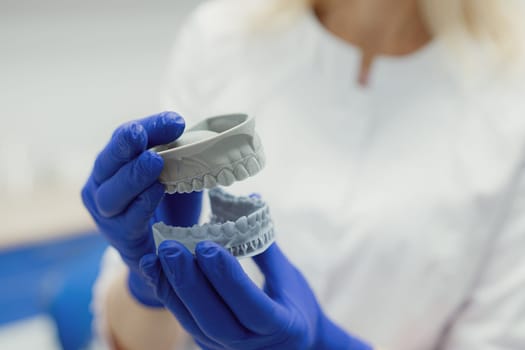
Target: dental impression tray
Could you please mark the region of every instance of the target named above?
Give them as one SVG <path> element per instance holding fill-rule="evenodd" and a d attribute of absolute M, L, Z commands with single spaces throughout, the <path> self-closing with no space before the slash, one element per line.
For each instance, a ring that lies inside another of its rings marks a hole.
<path fill-rule="evenodd" d="M 235 197 L 218 188 L 209 191 L 212 214 L 210 222 L 201 226 L 196 225 L 192 227 L 173 227 L 160 222 L 153 225 L 153 234 L 157 248 L 163 240 L 177 240 L 187 247 L 193 253 L 198 242 L 205 240 L 211 240 L 223 246 L 237 257 L 249 257 L 261 253 L 269 247 L 274 240 L 274 232 L 273 223 L 270 217 L 268 207 L 264 201 L 255 197 Z"/>
<path fill-rule="evenodd" d="M 243 180 L 258 173 L 264 166 L 265 158 L 260 140 L 255 131 L 255 119 L 245 114 L 229 114 L 206 119 L 189 129 L 178 139 L 169 144 L 153 148 L 164 160 L 164 168 L 160 176 L 160 182 L 166 186 L 166 193 L 187 193 L 215 187 L 219 185 L 228 186 L 237 181 Z"/>

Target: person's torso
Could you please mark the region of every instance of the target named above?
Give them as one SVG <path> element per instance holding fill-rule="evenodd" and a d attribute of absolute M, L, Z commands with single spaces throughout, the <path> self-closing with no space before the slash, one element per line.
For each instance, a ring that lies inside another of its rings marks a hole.
<path fill-rule="evenodd" d="M 356 84 L 359 56 L 356 50 L 345 48 L 312 22 L 313 18 L 303 18 L 294 28 L 273 39 L 271 35 L 232 50 L 239 55 L 218 55 L 215 64 L 202 74 L 207 77 L 199 93 L 206 98 L 201 114 L 243 112 L 254 113 L 267 158 L 266 168 L 257 176 L 234 185 L 228 190 L 240 194 L 259 193 L 269 202 L 276 229 L 278 244 L 305 275 L 329 316 L 357 335 L 393 349 L 430 349 L 465 300 L 479 272 L 501 218 L 505 191 L 518 161 L 523 124 L 514 130 L 493 116 L 464 90 L 442 59 L 444 48 L 437 42 L 406 58 L 381 58 L 373 65 L 370 86 L 362 88 Z"/>

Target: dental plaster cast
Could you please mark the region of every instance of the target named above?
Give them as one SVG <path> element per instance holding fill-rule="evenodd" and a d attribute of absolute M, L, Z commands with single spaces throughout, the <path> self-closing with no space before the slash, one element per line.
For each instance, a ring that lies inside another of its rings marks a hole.
<path fill-rule="evenodd" d="M 187 193 L 215 187 L 219 185 L 228 186 L 237 181 L 243 180 L 258 173 L 264 166 L 265 158 L 259 137 L 255 132 L 255 119 L 245 114 L 229 114 L 205 119 L 188 130 L 177 140 L 169 144 L 160 146 L 153 149 L 164 159 L 164 168 L 159 178 L 160 182 L 166 186 L 166 193 Z"/>
<path fill-rule="evenodd" d="M 273 224 L 270 217 L 267 205 L 260 199 L 253 197 L 235 197 L 215 187 L 219 185 L 228 186 L 237 181 L 243 180 L 258 173 L 264 167 L 265 158 L 259 137 L 255 132 L 255 119 L 245 114 L 228 114 L 205 119 L 188 130 L 177 140 L 169 144 L 153 148 L 164 160 L 164 168 L 159 179 L 166 187 L 167 193 L 187 193 L 211 188 L 209 192 L 212 214 L 210 222 L 201 226 L 195 225 L 191 228 L 169 226 L 160 221 L 152 226 L 156 247 L 164 240 L 177 240 L 193 252 L 197 243 L 204 240 L 211 240 L 223 246 L 237 257 L 247 257 L 256 255 L 267 249 L 274 240 Z"/>
<path fill-rule="evenodd" d="M 196 225 L 192 227 L 179 227 L 169 226 L 161 222 L 153 224 L 153 232 L 156 248 L 165 240 L 176 240 L 180 242 L 193 253 L 198 242 L 205 240 L 211 240 L 225 247 L 231 254 L 239 258 L 244 257 L 250 257 L 261 253 L 267 249 L 274 240 L 274 230 L 268 207 L 264 201 L 257 197 L 237 197 L 229 194 L 218 188 L 209 191 L 212 215 L 210 222 L 201 226 Z"/>

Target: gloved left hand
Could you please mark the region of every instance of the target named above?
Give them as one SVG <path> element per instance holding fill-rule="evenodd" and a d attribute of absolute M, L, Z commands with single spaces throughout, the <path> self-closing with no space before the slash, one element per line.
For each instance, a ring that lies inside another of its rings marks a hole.
<path fill-rule="evenodd" d="M 371 346 L 344 331 L 327 318 L 321 309 L 312 291 L 303 276 L 288 260 L 275 243 L 263 253 L 253 258 L 266 278 L 264 291 L 257 287 L 245 273 L 236 258 L 220 246 L 212 242 L 207 241 L 197 244 L 195 257 L 182 245 L 175 241 L 165 241 L 160 245 L 157 256 L 153 254 L 144 256 L 141 260 L 141 269 L 154 288 L 157 296 L 173 314 L 201 347 L 207 349 L 330 349 L 371 350 Z"/>
<path fill-rule="evenodd" d="M 124 124 L 117 128 L 106 146 L 97 157 L 91 174 L 82 191 L 83 202 L 96 223 L 99 230 L 118 252 L 129 269 L 128 282 L 129 290 L 138 302 L 151 307 L 161 307 L 151 288 L 144 280 L 139 270 L 139 259 L 147 253 L 156 252 L 151 231 L 152 222 L 162 220 L 169 224 L 176 224 L 180 226 L 189 226 L 197 222 L 201 207 L 201 192 L 187 194 L 164 196 L 164 186 L 157 180 L 163 168 L 163 158 L 148 149 L 154 146 L 170 142 L 178 138 L 183 132 L 185 125 L 183 118 L 174 112 L 164 112 L 149 117 Z"/>

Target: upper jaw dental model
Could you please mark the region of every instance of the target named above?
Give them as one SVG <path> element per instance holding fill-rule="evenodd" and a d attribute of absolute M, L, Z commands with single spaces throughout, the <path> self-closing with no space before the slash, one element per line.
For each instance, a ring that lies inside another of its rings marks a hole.
<path fill-rule="evenodd" d="M 160 222 L 154 224 L 152 229 L 156 247 L 164 240 L 177 240 L 193 252 L 197 243 L 204 240 L 211 240 L 221 245 L 233 255 L 239 258 L 257 255 L 266 250 L 274 242 L 274 230 L 268 207 L 265 202 L 256 196 L 238 197 L 231 195 L 216 187 L 219 185 L 228 186 L 237 181 L 243 180 L 258 173 L 264 167 L 265 158 L 261 142 L 255 131 L 255 119 L 245 114 L 229 114 L 206 119 L 189 129 L 175 142 L 153 148 L 164 160 L 164 168 L 159 179 L 166 187 L 167 193 L 187 193 L 210 188 L 209 195 L 212 215 L 209 223 L 190 227 L 173 227 Z"/>
<path fill-rule="evenodd" d="M 245 114 L 230 114 L 205 119 L 189 129 L 177 140 L 169 144 L 153 148 L 164 160 L 164 168 L 159 179 L 166 187 L 166 193 L 187 193 L 215 187 L 219 185 L 228 186 L 237 181 L 243 180 L 258 173 L 265 166 L 265 157 L 259 137 L 255 132 L 255 119 Z"/>

